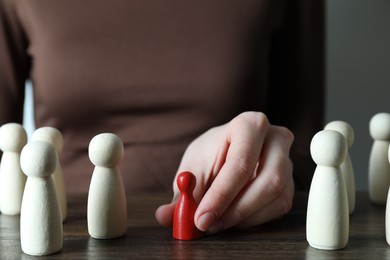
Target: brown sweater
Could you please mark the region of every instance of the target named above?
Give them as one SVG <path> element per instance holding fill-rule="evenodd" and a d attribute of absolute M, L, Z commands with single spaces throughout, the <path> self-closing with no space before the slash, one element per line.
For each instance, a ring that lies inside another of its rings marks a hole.
<path fill-rule="evenodd" d="M 157 0 L 86 0 L 80 1 L 58 0 L 0 0 L 0 125 L 9 122 L 21 122 L 25 80 L 30 78 L 33 84 L 36 126 L 54 126 L 62 132 L 64 137 L 64 148 L 60 156 L 68 192 L 87 192 L 94 165 L 88 159 L 88 143 L 94 135 L 104 132 L 114 132 L 124 141 L 125 155 L 120 167 L 127 192 L 171 190 L 172 182 L 184 150 L 191 141 L 211 127 L 226 123 L 241 112 L 249 110 L 262 111 L 268 115 L 271 123 L 286 126 L 296 135 L 292 155 L 295 167 L 294 175 L 298 188 L 308 188 L 314 166 L 309 153 L 309 145 L 312 135 L 322 127 L 324 87 L 323 62 L 323 1 L 299 0 L 292 1 L 274 0 L 210 0 L 206 1 L 172 0 L 165 1 Z"/>

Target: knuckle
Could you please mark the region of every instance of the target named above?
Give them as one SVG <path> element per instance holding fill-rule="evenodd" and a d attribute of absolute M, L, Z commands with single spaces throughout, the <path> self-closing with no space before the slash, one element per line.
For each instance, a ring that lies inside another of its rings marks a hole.
<path fill-rule="evenodd" d="M 240 223 L 244 221 L 248 216 L 249 214 L 242 209 L 238 208 L 234 210 L 234 215 L 235 223 L 239 224 Z"/>
<path fill-rule="evenodd" d="M 283 192 L 284 187 L 283 182 L 283 178 L 279 175 L 275 175 L 272 179 L 268 187 L 269 187 L 270 193 L 274 196 L 279 197 Z"/>
<path fill-rule="evenodd" d="M 220 191 L 215 193 L 215 201 L 218 201 L 218 204 L 221 205 L 226 205 L 230 204 L 230 203 L 232 199 L 231 194 L 230 194 L 225 190 L 220 190 Z"/>
<path fill-rule="evenodd" d="M 271 173 L 271 178 L 268 188 L 270 192 L 273 196 L 277 197 L 281 196 L 284 192 L 287 182 L 287 178 L 285 174 L 283 174 L 280 172 L 276 172 L 272 174 Z"/>
<path fill-rule="evenodd" d="M 271 182 L 269 186 L 270 190 L 271 193 L 278 198 L 279 211 L 282 215 L 286 214 L 291 210 L 293 203 L 294 186 L 293 184 L 292 175 L 287 173 L 288 174 L 274 174 L 272 178 Z M 291 164 L 291 170 L 292 168 L 292 162 Z"/>
<path fill-rule="evenodd" d="M 281 134 L 285 140 L 286 140 L 290 143 L 293 143 L 295 137 L 294 136 L 294 135 L 288 128 L 284 127 L 280 127 L 280 130 Z"/>
<path fill-rule="evenodd" d="M 280 198 L 280 204 L 279 202 L 280 210 L 281 214 L 287 214 L 292 209 L 293 203 L 293 196 L 288 193 L 289 192 L 284 192 Z"/>
<path fill-rule="evenodd" d="M 295 137 L 291 130 L 290 131 L 287 127 L 279 126 L 272 126 L 274 134 L 281 140 L 283 140 L 283 142 L 287 147 L 291 147 L 292 143 L 293 144 Z"/>
<path fill-rule="evenodd" d="M 234 160 L 231 164 L 232 169 L 235 169 L 235 173 L 238 179 L 239 178 L 243 178 L 247 179 L 251 177 L 253 172 L 252 165 L 248 157 L 242 157 L 242 158 Z"/>
<path fill-rule="evenodd" d="M 237 116 L 233 121 L 234 124 L 243 125 L 243 124 L 248 125 L 253 128 L 257 130 L 266 127 L 268 127 L 269 123 L 267 116 L 263 113 L 261 112 L 257 112 L 251 111 L 249 112 L 244 112 Z"/>

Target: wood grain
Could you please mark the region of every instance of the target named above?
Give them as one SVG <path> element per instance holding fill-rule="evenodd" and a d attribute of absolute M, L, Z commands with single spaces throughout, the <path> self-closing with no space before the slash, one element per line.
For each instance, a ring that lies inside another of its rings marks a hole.
<path fill-rule="evenodd" d="M 170 196 L 166 194 L 128 195 L 127 199 L 128 207 L 128 226 L 126 235 L 117 239 L 107 240 L 98 240 L 90 237 L 87 230 L 86 216 L 87 198 L 83 195 L 73 195 L 68 197 L 68 217 L 64 224 L 64 247 L 59 253 L 44 257 L 46 259 L 206 259 L 350 259 L 379 259 L 390 258 L 390 248 L 386 243 L 384 226 L 385 210 L 384 206 L 377 206 L 370 203 L 366 192 L 358 192 L 356 209 L 351 218 L 349 243 L 345 249 L 333 251 L 324 251 L 311 248 L 306 241 L 305 224 L 307 197 L 307 193 L 297 193 L 295 199 L 293 210 L 285 217 L 272 223 L 244 230 L 228 230 L 217 235 L 209 236 L 193 241 L 179 241 L 172 238 L 172 228 L 160 227 L 154 218 L 154 212 L 159 205 L 169 202 Z M 36 259 L 23 253 L 20 248 L 19 217 L 0 215 L 0 259 Z"/>

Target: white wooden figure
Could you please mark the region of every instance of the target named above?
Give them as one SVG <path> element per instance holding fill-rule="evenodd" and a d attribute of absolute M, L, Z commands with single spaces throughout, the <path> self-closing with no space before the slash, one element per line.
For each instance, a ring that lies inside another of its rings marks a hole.
<path fill-rule="evenodd" d="M 307 212 L 306 231 L 307 240 L 311 247 L 324 250 L 334 250 L 343 248 L 347 245 L 349 237 L 349 213 L 347 192 L 343 177 L 341 175 L 340 165 L 345 159 L 347 151 L 347 142 L 342 134 L 333 130 L 324 130 L 319 132 L 313 137 L 310 148 L 311 154 L 313 159 L 317 165 L 313 177 L 309 193 Z"/>
<path fill-rule="evenodd" d="M 387 243 L 390 245 L 390 187 L 388 190 L 386 206 L 385 213 L 385 234 Z M 390 148 L 389 146 L 388 153 L 388 158 L 390 164 Z"/>
<path fill-rule="evenodd" d="M 123 143 L 119 137 L 110 133 L 103 133 L 94 137 L 89 144 L 89 157 L 91 161 L 95 166 L 91 180 L 88 197 L 87 217 L 88 227 L 88 231 L 91 237 L 98 239 L 107 239 L 119 237 L 125 234 L 127 229 L 127 208 L 126 195 L 120 171 L 118 166 L 123 156 L 124 150 Z"/>
<path fill-rule="evenodd" d="M 369 189 L 369 196 L 371 201 L 376 204 L 385 205 L 386 203 L 389 185 L 390 185 L 390 165 L 388 159 L 388 152 L 390 141 L 390 113 L 378 113 L 372 117 L 369 123 L 369 128 L 370 134 L 373 139 L 373 145 L 371 149 L 369 160 L 369 171 L 368 175 Z"/>
<path fill-rule="evenodd" d="M 56 167 L 57 159 L 57 155 L 53 145 L 45 141 L 31 141 L 23 149 L 21 153 L 21 166 L 25 174 L 28 176 L 23 197 L 20 220 L 20 233 L 21 247 L 23 252 L 29 255 L 48 255 L 60 251 L 63 245 L 63 226 L 61 216 L 61 212 L 52 176 Z"/>
<path fill-rule="evenodd" d="M 62 221 L 65 221 L 67 214 L 67 201 L 65 185 L 61 164 L 59 159 L 59 155 L 63 147 L 63 137 L 61 132 L 57 129 L 53 127 L 42 127 L 35 130 L 32 135 L 32 140 L 37 140 L 46 141 L 50 143 L 54 146 L 57 153 L 57 161 L 56 168 L 52 176 L 55 186 L 61 209 Z"/>
<path fill-rule="evenodd" d="M 349 152 L 347 154 L 345 159 L 340 166 L 342 175 L 344 179 L 346 185 L 348 197 L 349 211 L 350 215 L 354 212 L 356 204 L 356 188 L 354 172 L 352 161 Z M 354 131 L 351 125 L 344 121 L 332 121 L 325 126 L 324 130 L 334 130 L 340 132 L 345 138 L 347 142 L 348 147 L 348 151 L 351 148 L 354 142 Z"/>
<path fill-rule="evenodd" d="M 15 123 L 8 123 L 1 126 L 0 131 L 0 148 L 3 152 L 0 168 L 0 211 L 6 215 L 16 215 L 20 214 L 23 193 L 26 181 L 26 177 L 23 173 L 20 166 L 20 153 L 22 149 L 27 142 L 27 135 L 25 130 L 22 125 Z"/>

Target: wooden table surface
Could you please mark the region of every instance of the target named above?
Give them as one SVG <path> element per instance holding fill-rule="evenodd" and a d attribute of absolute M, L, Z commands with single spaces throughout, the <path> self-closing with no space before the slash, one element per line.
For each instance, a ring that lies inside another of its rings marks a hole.
<path fill-rule="evenodd" d="M 230 230 L 194 241 L 178 241 L 173 239 L 171 235 L 172 229 L 159 226 L 154 218 L 155 209 L 160 205 L 170 200 L 169 195 L 134 195 L 128 196 L 128 227 L 126 236 L 120 238 L 108 240 L 97 240 L 90 237 L 87 230 L 86 215 L 87 200 L 86 196 L 72 196 L 68 198 L 68 216 L 64 224 L 64 242 L 62 250 L 55 254 L 43 258 L 48 259 L 251 259 L 379 259 L 390 258 L 390 246 L 386 243 L 384 223 L 385 215 L 385 207 L 372 205 L 368 199 L 368 194 L 360 191 L 357 195 L 357 207 L 350 220 L 350 236 L 348 245 L 345 249 L 333 251 L 324 251 L 311 248 L 306 241 L 305 228 L 305 222 L 307 194 L 301 193 L 296 194 L 293 210 L 284 218 L 276 222 L 245 230 Z M 10 216 L 0 215 L 0 259 L 34 259 L 38 258 L 24 254 L 20 249 L 19 216 Z"/>

